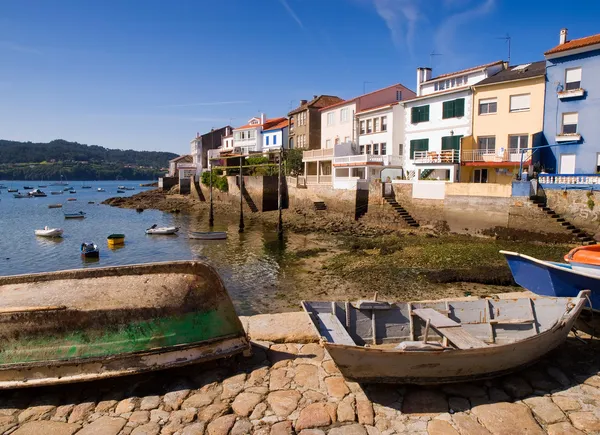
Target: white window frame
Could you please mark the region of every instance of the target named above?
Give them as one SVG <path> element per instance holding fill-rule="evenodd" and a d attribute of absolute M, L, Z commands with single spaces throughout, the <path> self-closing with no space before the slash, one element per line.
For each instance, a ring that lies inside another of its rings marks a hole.
<path fill-rule="evenodd" d="M 483 116 L 493 115 L 497 114 L 497 104 L 498 106 L 497 98 L 487 98 L 483 99 L 480 99 L 478 103 L 478 115 Z M 490 105 L 495 103 L 496 105 L 495 111 L 491 112 L 490 109 Z M 487 106 L 487 112 L 483 113 L 482 112 L 481 108 L 485 106 Z"/>
<path fill-rule="evenodd" d="M 582 71 L 582 67 L 575 67 L 573 68 L 569 68 L 565 70 L 565 84 L 564 91 L 570 91 L 574 90 L 581 89 Z M 578 86 L 573 88 L 569 89 L 568 88 L 569 83 L 578 83 Z M 569 81 L 569 75 L 576 77 L 571 77 L 571 81 Z"/>
<path fill-rule="evenodd" d="M 374 119 L 373 117 L 373 131 L 376 132 L 380 132 L 381 130 L 380 123 L 380 119 L 379 117 L 375 117 Z"/>
<path fill-rule="evenodd" d="M 530 111 L 531 107 L 531 93 L 525 93 L 521 94 L 510 95 L 509 100 L 509 113 L 516 113 Z M 513 99 L 517 100 L 518 99 L 524 100 L 526 96 L 528 101 L 527 107 L 525 107 L 524 103 L 519 104 L 515 103 L 516 108 L 513 108 Z"/>
<path fill-rule="evenodd" d="M 366 133 L 366 122 L 365 120 L 361 120 L 359 123 L 359 131 L 361 135 Z"/>
<path fill-rule="evenodd" d="M 561 121 L 561 134 L 575 134 L 579 131 L 578 126 L 578 112 L 566 112 L 562 114 Z M 564 130 L 565 125 L 576 125 L 575 132 L 571 132 L 567 133 Z M 573 115 L 575 119 L 575 123 L 571 122 L 567 124 L 565 122 L 565 118 L 568 117 L 573 117 Z"/>
<path fill-rule="evenodd" d="M 349 109 L 347 108 L 342 108 L 340 111 L 340 123 L 344 123 L 349 121 L 348 116 Z"/>
<path fill-rule="evenodd" d="M 368 119 L 366 123 L 366 134 L 369 134 L 373 132 L 372 121 L 372 119 Z"/>
<path fill-rule="evenodd" d="M 330 126 L 335 125 L 335 112 L 331 112 L 327 113 L 327 125 Z"/>
<path fill-rule="evenodd" d="M 386 142 L 382 142 L 381 144 L 380 142 L 380 154 L 383 155 L 387 155 L 387 144 Z"/>
<path fill-rule="evenodd" d="M 381 131 L 383 132 L 387 131 L 387 116 L 382 116 L 381 119 Z M 385 128 L 384 130 L 384 126 L 385 124 Z"/>
<path fill-rule="evenodd" d="M 529 148 L 529 135 L 527 134 L 512 134 L 508 136 L 508 146 L 509 150 L 517 150 L 517 152 L 519 152 L 523 149 Z M 516 148 L 511 146 L 511 138 L 513 137 L 517 137 L 518 139 L 517 147 Z M 524 146 L 522 142 L 522 138 L 526 138 L 527 142 Z"/>
<path fill-rule="evenodd" d="M 331 139 L 327 139 L 325 143 L 326 147 L 326 149 L 330 149 L 331 147 Z"/>

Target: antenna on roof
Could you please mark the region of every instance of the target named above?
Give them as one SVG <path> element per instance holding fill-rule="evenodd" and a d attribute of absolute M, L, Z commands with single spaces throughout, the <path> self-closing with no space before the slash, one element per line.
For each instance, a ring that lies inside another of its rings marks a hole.
<path fill-rule="evenodd" d="M 442 56 L 442 54 L 438 53 L 435 52 L 435 48 L 430 54 L 430 68 L 433 68 L 433 60 L 435 56 Z"/>
<path fill-rule="evenodd" d="M 511 51 L 511 37 L 508 33 L 504 36 L 502 37 L 498 37 L 495 39 L 500 39 L 505 40 L 508 44 L 508 64 L 510 67 Z"/>
<path fill-rule="evenodd" d="M 363 96 L 366 92 L 366 84 L 371 84 L 374 82 L 368 81 L 363 81 Z"/>

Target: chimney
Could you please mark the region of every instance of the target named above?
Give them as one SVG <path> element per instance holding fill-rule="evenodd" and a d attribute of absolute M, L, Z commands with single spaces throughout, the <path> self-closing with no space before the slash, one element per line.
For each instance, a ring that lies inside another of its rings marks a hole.
<path fill-rule="evenodd" d="M 418 67 L 417 70 L 417 84 L 416 88 L 417 92 L 417 96 L 421 96 L 422 95 L 421 88 L 421 84 L 428 80 L 430 80 L 432 76 L 432 72 L 431 68 L 425 67 Z"/>
<path fill-rule="evenodd" d="M 266 117 L 267 116 L 263 113 L 261 113 L 260 119 L 261 125 L 265 123 Z"/>
<path fill-rule="evenodd" d="M 567 28 L 563 28 L 560 32 L 560 45 L 562 45 L 566 43 L 567 42 L 568 30 Z"/>
<path fill-rule="evenodd" d="M 300 101 L 300 105 L 303 105 L 307 103 L 307 100 L 303 99 L 301 100 Z"/>
<path fill-rule="evenodd" d="M 313 95 L 313 99 L 316 99 L 318 96 L 319 95 Z"/>

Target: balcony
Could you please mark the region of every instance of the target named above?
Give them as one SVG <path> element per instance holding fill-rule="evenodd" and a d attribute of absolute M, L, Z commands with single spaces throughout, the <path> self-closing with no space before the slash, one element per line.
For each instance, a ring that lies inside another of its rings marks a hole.
<path fill-rule="evenodd" d="M 331 184 L 332 182 L 332 176 L 330 175 L 319 175 L 321 176 L 313 175 L 307 175 L 306 174 L 305 179 L 307 185 L 324 184 Z"/>
<path fill-rule="evenodd" d="M 490 150 L 463 150 L 461 154 L 462 162 L 513 162 L 517 163 L 521 161 L 521 151 L 517 148 L 508 148 L 510 149 Z M 531 150 L 523 153 L 523 162 L 530 160 L 532 154 Z"/>
<path fill-rule="evenodd" d="M 370 165 L 393 166 L 402 167 L 404 162 L 402 156 L 384 155 L 361 154 L 357 155 L 351 155 L 336 157 L 333 158 L 333 166 L 355 166 Z"/>
<path fill-rule="evenodd" d="M 460 154 L 458 150 L 443 150 L 438 152 L 436 151 L 414 151 L 414 164 L 456 164 L 460 163 Z"/>
<path fill-rule="evenodd" d="M 543 185 L 569 184 L 567 185 L 581 184 L 585 185 L 600 184 L 600 175 L 598 174 L 540 174 L 538 178 L 538 182 Z"/>
<path fill-rule="evenodd" d="M 579 98 L 584 96 L 585 94 L 585 90 L 581 88 L 576 89 L 566 90 L 565 90 L 557 92 L 558 98 L 561 100 L 569 99 L 574 98 Z"/>
<path fill-rule="evenodd" d="M 334 152 L 334 148 L 327 148 L 325 149 L 320 149 L 305 151 L 303 153 L 303 161 L 313 161 L 333 158 Z"/>
<path fill-rule="evenodd" d="M 578 133 L 562 133 L 560 134 L 555 136 L 555 140 L 557 143 L 560 142 L 577 142 L 581 140 L 581 135 Z"/>

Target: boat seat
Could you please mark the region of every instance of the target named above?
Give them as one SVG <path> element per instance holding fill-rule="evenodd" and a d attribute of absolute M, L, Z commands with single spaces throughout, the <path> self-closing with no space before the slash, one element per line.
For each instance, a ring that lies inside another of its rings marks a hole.
<path fill-rule="evenodd" d="M 319 330 L 322 336 L 326 338 L 329 343 L 340 344 L 351 346 L 356 346 L 356 344 L 341 322 L 339 320 L 335 314 L 329 313 L 315 313 L 319 321 Z"/>
<path fill-rule="evenodd" d="M 423 308 L 421 309 L 414 309 L 412 313 L 425 321 L 429 321 L 431 326 L 440 334 L 446 338 L 459 349 L 469 349 L 487 347 L 488 345 L 484 342 L 471 334 L 463 328 L 461 324 L 456 322 L 433 309 L 429 308 Z"/>

